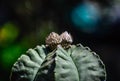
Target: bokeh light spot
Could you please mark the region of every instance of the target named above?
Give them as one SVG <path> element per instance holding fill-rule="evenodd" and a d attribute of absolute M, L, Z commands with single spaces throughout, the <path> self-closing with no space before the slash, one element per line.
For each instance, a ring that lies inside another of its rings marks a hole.
<path fill-rule="evenodd" d="M 71 20 L 75 27 L 79 28 L 80 29 L 84 32 L 89 33 L 96 31 L 98 22 L 99 22 L 100 18 L 100 13 L 98 5 L 93 3 L 88 2 L 86 3 L 80 4 L 72 10 L 71 16 Z"/>
<path fill-rule="evenodd" d="M 19 33 L 18 27 L 14 24 L 10 22 L 6 23 L 1 27 L 0 32 L 0 45 L 7 45 L 13 42 L 17 37 Z"/>
<path fill-rule="evenodd" d="M 120 3 L 115 3 L 109 11 L 108 13 L 110 17 L 109 19 L 111 22 L 112 23 L 120 22 Z"/>

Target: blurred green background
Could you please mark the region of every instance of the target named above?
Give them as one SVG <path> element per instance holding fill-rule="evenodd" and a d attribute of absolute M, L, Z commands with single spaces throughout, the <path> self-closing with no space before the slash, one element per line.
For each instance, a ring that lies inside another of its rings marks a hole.
<path fill-rule="evenodd" d="M 45 44 L 45 40 L 46 36 L 48 36 L 50 32 L 56 32 L 60 34 L 65 31 L 68 31 L 72 35 L 74 42 L 74 44 L 81 43 L 85 46 L 89 46 L 92 50 L 99 54 L 104 63 L 105 63 L 107 71 L 107 81 L 120 81 L 119 77 L 120 75 L 120 46 L 119 48 L 120 42 L 120 1 L 118 0 L 18 0 L 0 0 L 0 81 L 9 81 L 9 77 L 12 66 L 18 58 L 30 48 L 34 48 L 36 45 L 40 45 Z"/>

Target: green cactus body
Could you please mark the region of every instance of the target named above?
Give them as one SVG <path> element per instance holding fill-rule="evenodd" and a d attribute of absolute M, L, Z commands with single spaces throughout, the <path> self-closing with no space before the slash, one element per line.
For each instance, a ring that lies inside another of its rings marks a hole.
<path fill-rule="evenodd" d="M 80 45 L 71 45 L 71 47 L 67 49 L 65 49 L 60 45 L 59 45 L 52 51 L 51 51 L 44 45 L 40 46 L 37 46 L 37 47 L 33 49 L 29 49 L 26 53 L 27 54 L 23 54 L 16 62 L 13 66 L 12 69 L 11 77 L 11 81 L 105 81 L 106 79 L 106 72 L 105 67 L 103 63 L 100 59 L 99 56 L 90 50 Z"/>
<path fill-rule="evenodd" d="M 38 46 L 33 49 L 30 49 L 18 59 L 14 65 L 13 65 L 10 78 L 11 80 L 12 81 L 106 81 L 106 73 L 105 66 L 99 57 L 96 53 L 91 51 L 88 47 L 85 47 L 80 44 L 76 45 L 71 45 L 72 41 L 73 41 L 71 35 L 66 32 L 62 33 L 60 36 L 56 33 L 52 32 L 48 37 L 46 40 L 46 45 L 44 45 Z M 60 38 L 60 42 L 59 40 Z"/>

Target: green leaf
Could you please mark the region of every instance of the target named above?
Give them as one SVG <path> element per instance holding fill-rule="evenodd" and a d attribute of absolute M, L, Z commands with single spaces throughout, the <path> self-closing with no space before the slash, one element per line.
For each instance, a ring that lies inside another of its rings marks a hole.
<path fill-rule="evenodd" d="M 65 51 L 62 47 L 59 46 L 57 49 L 56 54 L 56 59 L 55 57 L 56 61 L 55 74 L 55 81 L 105 81 L 106 79 L 106 73 L 105 68 L 103 63 L 100 59 L 98 55 L 93 52 L 90 52 L 92 51 L 88 48 L 87 50 L 85 47 L 81 46 L 77 46 L 73 45 L 74 46 L 70 46 L 72 47 L 67 50 L 69 51 Z"/>
<path fill-rule="evenodd" d="M 25 53 L 27 54 L 24 54 L 19 58 L 18 59 L 14 65 L 13 65 L 12 69 L 11 78 L 10 76 L 11 80 L 12 81 L 33 81 L 36 75 L 36 74 L 38 71 L 40 67 L 46 56 L 47 52 L 47 51 L 44 45 L 40 46 L 38 46 L 34 49 L 30 49 Z"/>

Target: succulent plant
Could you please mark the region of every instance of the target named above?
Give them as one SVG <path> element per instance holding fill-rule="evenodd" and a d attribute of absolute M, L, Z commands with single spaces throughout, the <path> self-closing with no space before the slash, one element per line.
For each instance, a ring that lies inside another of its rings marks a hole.
<path fill-rule="evenodd" d="M 88 47 L 85 47 L 80 44 L 74 45 L 70 45 L 72 42 L 71 36 L 66 32 L 63 33 L 63 34 L 59 36 L 54 33 L 50 34 L 51 35 L 55 34 L 55 35 L 51 37 L 57 36 L 58 38 L 60 37 L 61 42 L 57 43 L 54 42 L 51 43 L 51 40 L 58 40 L 54 38 L 51 39 L 51 38 L 49 35 L 46 39 L 46 44 L 48 45 L 43 45 L 35 47 L 34 49 L 30 49 L 18 59 L 14 65 L 13 65 L 10 78 L 11 80 L 12 81 L 106 81 L 106 73 L 105 66 L 99 57 L 96 53 L 91 51 Z M 53 43 L 54 43 L 55 47 L 51 49 L 50 49 L 52 44 Z M 64 47 L 63 41 L 64 41 L 68 42 L 67 43 Z M 68 38 L 65 38 L 65 36 L 68 36 Z M 67 41 L 68 39 L 71 41 Z M 67 45 L 69 46 L 66 46 Z"/>

